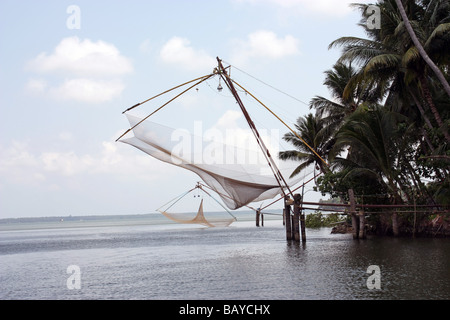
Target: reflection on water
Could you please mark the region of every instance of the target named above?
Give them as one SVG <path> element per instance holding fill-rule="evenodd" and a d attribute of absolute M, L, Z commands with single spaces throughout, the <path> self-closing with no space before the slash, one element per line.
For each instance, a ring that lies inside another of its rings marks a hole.
<path fill-rule="evenodd" d="M 173 225 L 160 226 L 152 225 L 120 226 L 41 230 L 0 231 L 0 299 L 290 299 L 450 299 L 450 241 L 446 239 L 411 239 L 373 238 L 362 241 L 354 241 L 350 235 L 330 235 L 330 229 L 307 230 L 307 244 L 287 243 L 284 238 L 285 233 L 280 221 L 268 221 L 265 228 L 255 228 L 251 222 L 239 222 L 228 228 L 204 228 Z M 68 265 L 79 265 L 81 272 L 81 290 L 68 290 L 66 283 L 69 276 L 66 271 Z M 372 264 L 380 267 L 381 290 L 369 290 L 367 286 L 368 275 L 367 270 Z"/>

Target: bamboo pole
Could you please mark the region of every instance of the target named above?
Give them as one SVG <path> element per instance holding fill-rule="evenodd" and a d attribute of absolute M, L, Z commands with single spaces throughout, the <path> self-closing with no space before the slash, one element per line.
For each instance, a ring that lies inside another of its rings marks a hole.
<path fill-rule="evenodd" d="M 210 75 L 205 77 L 200 78 L 203 79 L 199 81 L 174 97 L 155 110 L 153 112 L 142 119 L 137 123 L 133 126 L 124 132 L 120 137 L 116 139 L 116 143 L 119 140 L 129 132 L 153 115 L 157 112 L 176 99 L 196 86 L 205 81 L 215 75 L 213 74 Z M 140 104 L 133 106 L 135 107 L 139 105 L 141 105 Z"/>
<path fill-rule="evenodd" d="M 217 71 L 227 86 L 234 97 L 242 112 L 257 142 L 261 149 L 263 154 L 266 159 L 271 170 L 283 194 L 286 194 L 285 189 L 293 196 L 293 194 L 283 175 L 282 175 L 269 151 L 261 137 L 255 125 L 243 103 L 238 94 L 233 81 L 226 72 L 222 64 L 222 60 L 217 57 L 218 65 Z M 282 183 L 285 183 L 283 188 Z"/>
<path fill-rule="evenodd" d="M 176 86 L 163 92 L 152 97 L 142 102 L 138 103 L 122 112 L 122 114 L 123 114 L 135 108 L 152 100 L 158 97 L 176 89 L 195 81 L 201 80 L 202 79 L 211 77 L 211 75 L 206 75 L 189 81 L 182 84 Z"/>

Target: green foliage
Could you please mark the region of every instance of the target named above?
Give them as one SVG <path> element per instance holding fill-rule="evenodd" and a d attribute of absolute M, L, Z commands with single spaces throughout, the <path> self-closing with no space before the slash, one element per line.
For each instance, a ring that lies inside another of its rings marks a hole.
<path fill-rule="evenodd" d="M 331 99 L 320 96 L 313 97 L 309 106 L 317 112 L 299 118 L 296 126 L 298 134 L 306 140 L 331 166 L 326 166 L 295 135 L 287 134 L 284 138 L 297 149 L 280 153 L 280 159 L 300 160 L 300 164 L 292 175 L 296 175 L 310 165 L 324 173 L 316 181 L 316 190 L 348 202 L 347 189 L 354 189 L 361 201 L 374 203 L 417 204 L 431 203 L 450 204 L 450 141 L 448 133 L 450 126 L 450 116 L 449 99 L 440 82 L 424 60 L 412 41 L 394 0 L 381 0 L 376 3 L 381 13 L 381 29 L 367 29 L 367 4 L 355 4 L 361 10 L 361 21 L 359 25 L 365 28 L 367 38 L 345 36 L 332 42 L 329 48 L 342 48 L 342 54 L 331 70 L 326 70 L 324 83 L 330 91 Z M 446 78 L 450 79 L 450 1 L 415 0 L 405 2 L 405 9 L 412 26 L 428 55 L 438 66 Z M 318 214 L 308 218 L 311 225 L 321 225 L 324 218 Z"/>
<path fill-rule="evenodd" d="M 305 226 L 309 228 L 331 227 L 340 222 L 344 222 L 347 218 L 343 218 L 338 214 L 332 214 L 324 215 L 320 212 L 315 211 L 317 212 L 306 215 L 305 222 Z"/>

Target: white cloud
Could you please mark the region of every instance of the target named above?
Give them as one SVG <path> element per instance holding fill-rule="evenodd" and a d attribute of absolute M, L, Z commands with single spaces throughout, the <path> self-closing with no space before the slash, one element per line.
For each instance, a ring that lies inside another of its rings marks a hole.
<path fill-rule="evenodd" d="M 13 141 L 10 146 L 6 148 L 0 147 L 0 152 L 2 156 L 0 158 L 0 173 L 1 177 L 0 181 L 4 182 L 7 180 L 28 185 L 46 179 L 42 175 L 37 173 L 34 169 L 39 165 L 39 161 L 34 154 L 30 151 L 27 143 L 17 141 Z"/>
<path fill-rule="evenodd" d="M 81 78 L 76 78 L 67 80 L 57 87 L 50 88 L 49 91 L 50 96 L 56 99 L 80 101 L 90 103 L 100 103 L 109 101 L 121 94 L 125 86 L 121 80 L 105 80 Z"/>
<path fill-rule="evenodd" d="M 78 156 L 74 153 L 76 152 L 71 151 L 71 152 L 62 153 L 58 152 L 45 152 L 41 154 L 40 159 L 42 163 L 44 171 L 54 172 L 58 172 L 65 176 L 72 176 L 79 173 L 83 172 L 94 165 L 94 160 L 90 155 Z"/>
<path fill-rule="evenodd" d="M 216 64 L 216 60 L 211 56 L 203 50 L 198 50 L 192 47 L 190 42 L 188 39 L 179 37 L 173 37 L 163 46 L 160 52 L 160 56 L 162 60 L 166 63 L 175 65 L 186 70 L 195 70 L 212 71 L 212 70 Z"/>
<path fill-rule="evenodd" d="M 97 76 L 101 77 L 114 76 L 130 73 L 133 69 L 132 65 L 129 59 L 121 55 L 118 49 L 113 45 L 100 40 L 95 43 L 88 39 L 81 40 L 77 37 L 71 37 L 63 39 L 55 48 L 52 54 L 49 55 L 45 52 L 40 54 L 29 63 L 29 67 L 33 70 L 40 73 L 57 73 L 68 74 L 79 76 Z"/>
<path fill-rule="evenodd" d="M 278 37 L 273 31 L 261 30 L 253 33 L 249 34 L 246 40 L 236 40 L 233 52 L 233 61 L 239 61 L 242 65 L 250 58 L 260 58 L 277 59 L 297 54 L 300 52 L 299 47 L 299 40 L 289 34 L 283 37 Z"/>
<path fill-rule="evenodd" d="M 113 45 L 100 40 L 96 42 L 87 39 L 81 40 L 77 37 L 63 38 L 50 54 L 42 53 L 28 63 L 28 69 L 42 75 L 50 74 L 64 77 L 63 82 L 58 84 L 49 84 L 47 80 L 40 78 L 30 79 L 26 85 L 28 91 L 35 94 L 47 95 L 55 99 L 70 100 L 91 103 L 101 103 L 109 101 L 121 94 L 125 87 L 120 77 L 133 71 L 132 63 L 129 59 L 121 55 L 118 49 Z"/>
<path fill-rule="evenodd" d="M 16 166 L 27 167 L 33 166 L 37 164 L 35 157 L 28 151 L 28 147 L 27 143 L 17 141 L 13 141 L 10 147 L 6 149 L 0 149 L 2 156 L 0 159 L 0 168 L 7 170 L 12 167 Z"/>
<path fill-rule="evenodd" d="M 103 141 L 98 146 L 97 152 L 91 154 L 79 152 L 75 150 L 63 151 L 49 150 L 33 151 L 30 143 L 14 141 L 7 147 L 0 146 L 1 159 L 0 157 L 0 181 L 29 186 L 57 186 L 70 185 L 70 180 L 78 178 L 84 179 L 88 176 L 105 174 L 121 179 L 130 177 L 134 180 L 153 181 L 160 179 L 162 175 L 168 176 L 177 169 L 165 163 L 152 159 L 148 155 L 140 153 L 133 149 L 118 143 L 110 141 Z M 68 132 L 62 132 L 57 139 L 73 139 L 72 134 Z"/>
<path fill-rule="evenodd" d="M 216 124 L 217 127 L 221 129 L 234 129 L 238 127 L 237 121 L 242 118 L 242 112 L 234 110 L 227 110 L 219 119 Z"/>

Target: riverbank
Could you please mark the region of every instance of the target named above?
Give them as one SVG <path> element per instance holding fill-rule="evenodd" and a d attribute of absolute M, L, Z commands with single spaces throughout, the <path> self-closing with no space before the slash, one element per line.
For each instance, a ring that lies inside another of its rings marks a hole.
<path fill-rule="evenodd" d="M 399 236 L 409 237 L 413 236 L 418 237 L 441 237 L 445 238 L 450 237 L 450 214 L 437 214 L 432 216 L 422 217 L 419 222 L 416 219 L 416 224 L 414 227 L 414 221 L 408 221 L 411 219 L 405 219 L 402 217 L 398 220 Z M 370 215 L 367 219 L 368 222 L 365 226 L 367 235 L 393 236 L 392 223 L 387 217 L 378 217 L 378 219 L 370 219 Z M 331 231 L 332 234 L 344 234 L 353 232 L 352 223 L 346 220 L 334 225 Z"/>

